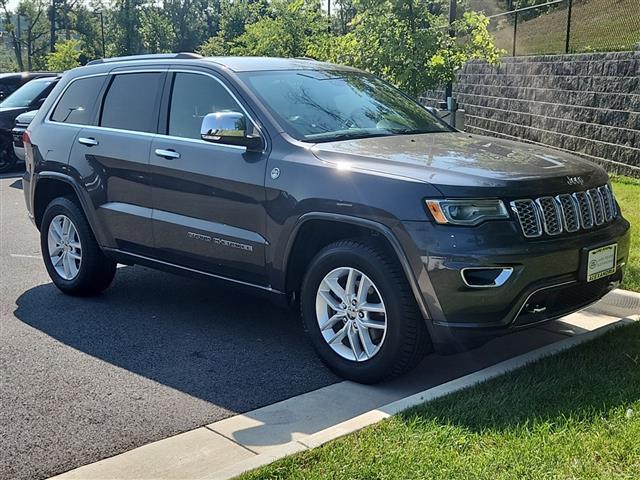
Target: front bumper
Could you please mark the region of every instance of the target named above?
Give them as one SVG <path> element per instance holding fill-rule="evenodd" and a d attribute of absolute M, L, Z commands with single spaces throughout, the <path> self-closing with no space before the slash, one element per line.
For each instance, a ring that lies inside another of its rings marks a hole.
<path fill-rule="evenodd" d="M 428 323 L 434 343 L 445 343 L 460 337 L 493 336 L 568 314 L 597 301 L 621 281 L 629 249 L 629 223 L 620 216 L 609 223 L 593 230 L 536 240 L 525 239 L 514 221 L 492 221 L 470 228 L 444 226 L 429 222 L 403 222 L 405 238 L 401 240 L 411 260 L 411 266 L 430 319 Z M 593 282 L 586 282 L 585 259 L 587 250 L 614 243 L 618 243 L 615 273 Z M 514 269 L 504 285 L 493 288 L 470 287 L 463 279 L 461 272 L 464 268 L 501 267 Z"/>
<path fill-rule="evenodd" d="M 17 126 L 12 130 L 12 143 L 15 155 L 20 161 L 25 162 L 25 156 L 24 145 L 22 139 L 23 134 L 26 130 L 27 126 Z"/>

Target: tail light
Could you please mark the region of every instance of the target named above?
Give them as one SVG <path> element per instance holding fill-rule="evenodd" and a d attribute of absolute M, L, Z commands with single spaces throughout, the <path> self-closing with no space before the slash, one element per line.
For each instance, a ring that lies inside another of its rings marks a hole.
<path fill-rule="evenodd" d="M 28 170 L 31 171 L 30 165 L 33 165 L 33 150 L 30 137 L 29 130 L 24 130 L 26 131 L 22 134 L 22 138 L 25 154 L 25 162 Z"/>

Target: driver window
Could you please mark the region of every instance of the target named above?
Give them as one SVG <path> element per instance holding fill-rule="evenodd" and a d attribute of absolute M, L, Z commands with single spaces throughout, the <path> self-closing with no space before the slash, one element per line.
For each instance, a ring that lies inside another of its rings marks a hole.
<path fill-rule="evenodd" d="M 183 73 L 176 73 L 173 84 L 170 106 L 169 117 L 168 134 L 172 136 L 196 139 L 200 139 L 200 131 L 202 120 L 206 114 L 222 111 L 242 111 L 237 103 L 219 82 L 208 76 L 199 74 Z"/>

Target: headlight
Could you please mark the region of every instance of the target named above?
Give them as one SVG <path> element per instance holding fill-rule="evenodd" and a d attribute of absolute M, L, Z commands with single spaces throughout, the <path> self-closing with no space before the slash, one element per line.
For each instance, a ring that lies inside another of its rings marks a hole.
<path fill-rule="evenodd" d="M 445 200 L 426 200 L 427 206 L 437 223 L 442 224 L 471 225 L 476 225 L 486 220 L 503 219 L 508 219 L 509 215 L 504 203 L 500 200 L 476 200 L 472 199 L 456 200 Z"/>

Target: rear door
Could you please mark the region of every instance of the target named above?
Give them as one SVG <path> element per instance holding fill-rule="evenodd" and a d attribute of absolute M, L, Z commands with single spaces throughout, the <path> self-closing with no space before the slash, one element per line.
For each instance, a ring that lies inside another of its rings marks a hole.
<path fill-rule="evenodd" d="M 150 159 L 152 175 L 154 214 L 153 224 L 157 253 L 163 260 L 230 278 L 257 284 L 265 284 L 265 196 L 264 181 L 267 154 L 249 152 L 243 147 L 210 143 L 200 139 L 200 126 L 205 115 L 217 111 L 231 110 L 248 114 L 245 109 L 222 80 L 212 74 L 199 71 L 170 71 L 158 135 L 153 140 Z"/>
<path fill-rule="evenodd" d="M 95 125 L 85 127 L 80 131 L 73 148 L 71 167 L 77 169 L 83 180 L 84 186 L 90 195 L 104 231 L 104 246 L 141 254 L 150 254 L 153 246 L 151 218 L 152 208 L 149 169 L 149 155 L 152 139 L 156 131 L 160 99 L 165 78 L 165 70 L 150 71 L 146 70 L 110 74 Z"/>

